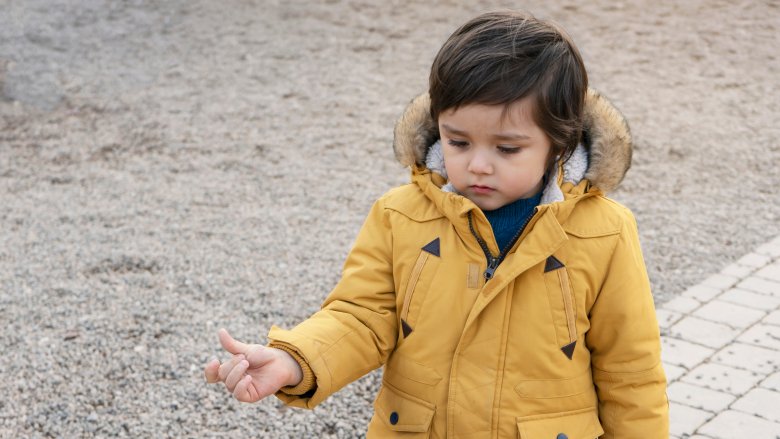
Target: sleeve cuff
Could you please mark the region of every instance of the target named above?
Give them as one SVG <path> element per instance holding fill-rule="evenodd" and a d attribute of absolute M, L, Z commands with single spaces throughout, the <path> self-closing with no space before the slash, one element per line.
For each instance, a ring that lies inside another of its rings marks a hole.
<path fill-rule="evenodd" d="M 302 378 L 300 383 L 295 386 L 290 386 L 282 387 L 279 391 L 286 394 L 295 396 L 307 394 L 316 388 L 316 378 L 308 364 L 302 356 L 292 347 L 282 343 L 272 342 L 269 346 L 286 352 L 292 356 L 302 369 Z"/>

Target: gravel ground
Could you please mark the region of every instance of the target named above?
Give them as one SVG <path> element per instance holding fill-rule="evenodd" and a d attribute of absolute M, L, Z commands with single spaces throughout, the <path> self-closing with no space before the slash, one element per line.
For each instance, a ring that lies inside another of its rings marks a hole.
<path fill-rule="evenodd" d="M 337 280 L 342 261 L 371 202 L 389 188 L 408 181 L 408 173 L 394 161 L 391 148 L 392 124 L 410 98 L 425 89 L 430 61 L 451 30 L 478 12 L 506 5 L 494 2 L 311 1 L 213 1 L 0 0 L 0 326 L 4 361 L 0 363 L 0 437 L 362 437 L 380 374 L 374 373 L 353 384 L 311 412 L 284 408 L 274 398 L 251 406 L 237 403 L 218 387 L 203 384 L 202 365 L 219 354 L 215 329 L 227 326 L 237 338 L 262 342 L 270 324 L 289 326 L 311 314 Z M 573 1 L 528 1 L 523 5 L 540 17 L 555 19 L 570 31 L 584 54 L 593 86 L 609 96 L 630 120 L 636 140 L 635 162 L 621 189 L 611 195 L 635 211 L 657 302 L 665 301 L 779 232 L 780 86 L 776 49 L 780 44 L 780 4 L 776 1 L 593 1 L 583 5 Z"/>

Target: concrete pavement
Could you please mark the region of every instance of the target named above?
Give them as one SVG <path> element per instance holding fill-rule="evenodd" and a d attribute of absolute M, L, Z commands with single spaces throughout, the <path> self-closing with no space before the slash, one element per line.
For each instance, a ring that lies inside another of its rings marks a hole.
<path fill-rule="evenodd" d="M 657 313 L 662 333 L 663 359 L 669 383 L 668 392 L 670 403 L 672 438 L 708 438 L 712 439 L 759 438 L 780 439 L 780 235 L 702 282 L 686 290 L 683 294 L 659 307 Z"/>

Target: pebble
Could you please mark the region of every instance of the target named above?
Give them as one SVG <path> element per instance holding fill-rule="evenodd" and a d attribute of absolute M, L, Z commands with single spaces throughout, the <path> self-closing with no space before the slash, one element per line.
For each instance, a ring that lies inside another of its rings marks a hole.
<path fill-rule="evenodd" d="M 337 280 L 345 257 L 372 202 L 389 188 L 408 182 L 408 173 L 392 159 L 392 124 L 408 100 L 424 89 L 430 60 L 423 59 L 455 26 L 479 10 L 478 4 L 447 12 L 424 1 L 399 7 L 380 0 L 356 13 L 353 2 L 304 1 L 299 9 L 263 9 L 262 2 L 231 2 L 231 7 L 205 0 L 56 2 L 30 0 L 4 3 L 0 27 L 0 69 L 0 321 L 6 331 L 0 332 L 0 437 L 363 437 L 382 374 L 379 370 L 346 387 L 312 411 L 283 408 L 275 398 L 252 405 L 238 403 L 221 386 L 204 384 L 202 366 L 213 357 L 225 358 L 215 332 L 223 326 L 241 340 L 262 343 L 272 323 L 289 328 L 314 311 Z M 614 197 L 635 212 L 657 301 L 667 300 L 740 256 L 777 231 L 780 203 L 772 139 L 777 138 L 777 96 L 772 91 L 779 60 L 768 43 L 777 36 L 777 13 L 762 3 L 742 10 L 737 3 L 680 14 L 672 1 L 651 10 L 627 3 L 604 18 L 598 13 L 611 2 L 598 0 L 579 6 L 580 12 L 598 22 L 583 24 L 560 15 L 558 2 L 539 2 L 537 15 L 565 21 L 572 34 L 588 35 L 593 85 L 615 100 L 628 116 L 638 146 L 635 163 Z M 616 49 L 606 22 L 624 22 L 632 29 L 640 12 L 658 35 L 680 32 L 678 42 L 708 34 L 706 59 L 696 62 L 678 45 L 656 47 L 629 31 Z M 658 49 L 666 52 L 665 69 L 674 80 L 659 88 L 655 70 L 625 65 L 652 66 Z M 352 52 L 354 36 L 366 37 L 363 20 L 378 27 L 366 44 L 381 52 Z M 429 26 L 405 26 L 433 13 L 442 18 Z M 401 23 L 400 37 L 387 38 L 388 22 Z M 746 113 L 758 129 L 743 130 Z M 733 23 L 734 33 L 717 28 L 723 22 Z M 751 38 L 730 38 L 745 31 Z"/>

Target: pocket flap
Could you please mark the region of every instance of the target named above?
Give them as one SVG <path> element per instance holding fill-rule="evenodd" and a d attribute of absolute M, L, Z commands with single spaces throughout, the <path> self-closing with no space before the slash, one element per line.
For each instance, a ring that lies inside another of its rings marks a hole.
<path fill-rule="evenodd" d="M 594 389 L 593 380 L 590 370 L 576 377 L 565 379 L 533 380 L 525 380 L 521 381 L 515 386 L 515 390 L 520 397 L 527 398 L 557 398 L 568 397 L 581 394 L 587 391 Z"/>
<path fill-rule="evenodd" d="M 594 439 L 601 436 L 604 432 L 595 409 L 586 409 L 577 411 L 517 418 L 517 423 L 520 439 L 548 439 L 565 437 L 569 439 Z"/>
<path fill-rule="evenodd" d="M 430 385 L 436 385 L 442 378 L 434 369 L 407 358 L 396 352 L 390 358 L 384 372 L 389 381 L 395 383 L 399 376 L 406 379 L 419 383 Z"/>
<path fill-rule="evenodd" d="M 427 402 L 414 397 L 392 387 L 385 382 L 382 386 L 377 396 L 375 404 L 376 415 L 380 418 L 387 428 L 394 431 L 411 432 L 425 432 L 429 429 L 435 410 L 435 406 Z"/>

